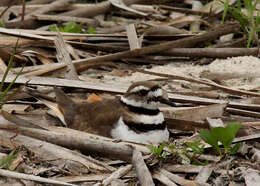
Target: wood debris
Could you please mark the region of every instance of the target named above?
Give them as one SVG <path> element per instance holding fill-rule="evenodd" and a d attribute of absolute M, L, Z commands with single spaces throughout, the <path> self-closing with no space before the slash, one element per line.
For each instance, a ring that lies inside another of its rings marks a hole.
<path fill-rule="evenodd" d="M 108 0 L 92 1 L 70 0 L 49 0 L 13 1 L 3 0 L 0 3 L 0 79 L 4 82 L 0 83 L 0 185 L 125 185 L 167 185 L 171 186 L 182 185 L 259 185 L 260 177 L 260 72 L 259 47 L 258 30 L 253 30 L 255 17 L 248 17 L 246 4 L 242 3 L 241 11 L 246 19 L 243 26 L 232 14 L 232 10 L 237 10 L 238 6 L 235 0 L 221 2 L 217 1 L 188 0 L 184 1 L 158 0 Z M 176 104 L 176 107 L 160 106 L 170 133 L 170 139 L 168 143 L 148 145 L 115 140 L 110 138 L 67 128 L 62 110 L 58 107 L 53 90 L 57 87 L 63 89 L 71 99 L 82 104 L 100 102 L 107 98 L 113 98 L 123 95 L 134 81 L 159 81 L 168 93 L 168 99 Z M 200 130 L 228 127 L 229 123 L 239 122 L 242 126 L 232 141 L 231 148 L 241 143 L 236 155 L 226 151 L 225 145 L 219 143 L 222 155 L 210 145 L 201 139 Z M 252 12 L 253 16 L 259 15 L 259 5 Z M 228 2 L 231 9 L 224 9 Z M 227 13 L 224 21 L 221 19 Z"/>

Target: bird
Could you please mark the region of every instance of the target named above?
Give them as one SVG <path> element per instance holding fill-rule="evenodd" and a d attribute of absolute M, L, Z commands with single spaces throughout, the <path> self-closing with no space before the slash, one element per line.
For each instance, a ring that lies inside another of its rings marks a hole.
<path fill-rule="evenodd" d="M 78 102 L 74 101 L 59 88 L 55 87 L 54 90 L 56 97 L 56 101 L 60 110 L 64 117 L 64 121 L 68 127 L 74 129 L 112 138 L 118 140 L 147 144 L 161 143 L 169 140 L 169 132 L 165 122 L 163 114 L 159 109 L 159 104 L 162 103 L 167 104 L 171 106 L 175 106 L 175 104 L 167 99 L 167 94 L 158 83 L 150 81 L 140 81 L 132 84 L 128 89 L 124 95 L 111 99 L 103 99 L 100 101 L 90 102 Z"/>

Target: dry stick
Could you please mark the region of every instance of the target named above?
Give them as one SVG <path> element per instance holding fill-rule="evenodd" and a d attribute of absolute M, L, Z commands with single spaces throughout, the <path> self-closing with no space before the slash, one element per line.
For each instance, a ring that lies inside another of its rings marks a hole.
<path fill-rule="evenodd" d="M 66 16 L 81 17 L 92 17 L 96 16 L 100 14 L 103 14 L 109 11 L 111 11 L 112 7 L 113 7 L 109 1 L 104 1 L 104 2 L 93 4 L 87 4 L 85 7 L 77 9 L 60 14 L 58 15 L 62 16 Z M 137 4 L 140 2 L 143 2 L 143 0 L 124 0 L 124 2 L 126 5 Z"/>
<path fill-rule="evenodd" d="M 206 165 L 208 166 L 205 166 L 200 170 L 198 175 L 196 176 L 195 180 L 200 183 L 206 183 L 212 172 L 214 168 L 214 166 L 210 165 Z"/>
<path fill-rule="evenodd" d="M 249 117 L 260 118 L 260 113 L 258 112 L 254 112 L 240 109 L 228 108 L 225 110 L 229 113 L 234 114 L 232 115 L 237 115 Z"/>
<path fill-rule="evenodd" d="M 186 165 L 174 164 L 176 165 L 170 164 L 164 164 L 163 168 L 168 171 L 170 172 L 179 173 L 194 173 L 192 174 L 196 173 L 196 174 L 200 172 L 203 168 L 205 166 L 191 165 Z"/>
<path fill-rule="evenodd" d="M 74 184 L 67 183 L 60 181 L 52 180 L 54 179 L 43 178 L 39 176 L 30 175 L 22 173 L 20 173 L 12 171 L 1 169 L 0 170 L 0 175 L 5 177 L 9 177 L 17 179 L 21 179 L 34 181 L 43 183 L 56 185 L 69 186 L 78 186 Z"/>
<path fill-rule="evenodd" d="M 180 184 L 178 185 L 190 186 L 194 185 L 198 185 L 200 184 L 196 181 L 193 181 L 187 180 L 177 175 L 171 173 L 164 169 L 159 169 L 157 173 L 162 174 L 163 174 L 168 177 L 168 178 L 174 182 Z M 204 183 L 204 185 L 210 185 L 205 183 Z"/>
<path fill-rule="evenodd" d="M 153 75 L 157 76 L 170 78 L 174 79 L 187 81 L 197 83 L 206 85 L 214 87 L 222 90 L 226 92 L 235 94 L 236 95 L 246 95 L 259 97 L 260 95 L 259 93 L 257 93 L 246 91 L 234 89 L 224 86 L 218 84 L 210 81 L 208 80 L 198 79 L 181 76 L 177 75 L 165 74 L 155 72 L 145 71 L 147 70 L 142 70 L 134 68 L 131 68 L 132 70 L 146 74 Z"/>
<path fill-rule="evenodd" d="M 3 111 L 2 109 L 1 114 L 5 119 L 14 123 L 16 123 L 21 122 L 19 123 L 20 125 L 20 126 L 32 128 L 40 129 L 44 130 L 48 130 L 44 128 L 28 121 L 24 120 L 20 121 L 22 120 L 17 119 L 17 117 L 12 114 L 9 113 L 4 110 Z"/>
<path fill-rule="evenodd" d="M 185 8 L 178 8 L 170 6 L 163 5 L 159 5 L 160 8 L 167 10 L 171 10 L 175 12 L 185 13 L 186 14 L 199 15 L 203 15 L 208 16 L 212 14 L 213 14 L 215 13 L 210 13 L 201 11 L 193 10 Z"/>
<path fill-rule="evenodd" d="M 112 7 L 110 2 L 108 1 L 104 1 L 99 3 L 93 4 L 88 4 L 84 7 L 77 9 L 69 11 L 64 13 L 58 14 L 58 16 L 65 16 L 80 17 L 84 17 L 88 18 L 90 17 L 94 17 L 100 14 L 103 14 L 111 10 Z"/>
<path fill-rule="evenodd" d="M 56 1 L 54 0 L 33 0 L 35 1 L 30 1 L 25 4 L 31 5 L 42 4 L 44 4 L 49 3 L 53 1 Z"/>
<path fill-rule="evenodd" d="M 260 150 L 259 150 L 256 148 L 252 148 L 249 153 L 252 154 L 252 160 L 256 162 L 260 163 Z"/>
<path fill-rule="evenodd" d="M 10 124 L 4 124 L 0 123 L 0 127 L 3 129 L 13 130 L 20 134 L 41 140 L 68 148 L 73 149 L 78 149 L 88 154 L 98 154 L 105 157 L 113 158 L 117 158 L 124 161 L 131 162 L 132 152 L 133 150 L 131 146 L 123 143 L 115 143 L 110 140 L 105 140 L 101 137 L 99 138 L 94 135 L 89 134 L 85 132 L 82 132 L 71 129 L 65 128 L 59 128 L 63 131 L 68 131 L 66 132 L 59 132 L 59 130 L 53 131 L 34 129 L 16 126 L 10 126 Z M 141 150 L 142 148 L 132 144 Z M 146 152 L 144 153 L 148 153 L 148 149 L 145 148 Z M 54 130 L 53 127 L 49 130 Z"/>
<path fill-rule="evenodd" d="M 122 34 L 95 34 L 77 33 L 73 33 L 64 32 L 60 33 L 64 36 L 68 36 L 83 37 L 103 37 L 120 38 L 126 38 L 126 35 Z M 14 34 L 16 33 L 14 32 L 23 34 L 24 33 L 30 34 L 34 34 L 34 36 L 42 35 L 43 36 L 56 36 L 56 32 L 46 31 L 40 30 L 22 29 L 6 29 L 8 30 L 12 30 L 14 33 L 13 35 L 19 36 L 21 34 Z M 7 34 L 9 33 L 3 32 Z M 22 34 L 21 37 L 23 36 Z M 32 37 L 31 39 L 33 39 Z"/>
<path fill-rule="evenodd" d="M 41 66 L 43 67 L 38 70 L 34 70 L 30 72 L 23 74 L 27 77 L 34 76 L 40 76 L 44 74 L 58 70 L 64 67 L 66 67 L 66 65 L 64 62 L 62 67 L 60 63 L 55 63 L 54 65 L 50 64 L 43 65 Z M 38 64 L 36 67 L 39 66 Z"/>
<path fill-rule="evenodd" d="M 154 53 L 158 53 L 162 51 L 168 50 L 170 48 L 179 48 L 192 47 L 199 43 L 211 40 L 213 40 L 220 36 L 238 31 L 241 27 L 236 23 L 231 23 L 233 24 L 228 24 L 221 27 L 221 26 L 216 30 L 210 31 L 206 33 L 185 38 L 174 41 L 171 41 L 160 44 L 158 44 L 151 46 L 141 48 L 130 51 L 125 51 L 116 53 L 87 59 L 78 60 L 74 61 L 76 68 L 84 68 L 84 66 L 87 62 L 91 62 L 110 61 L 121 59 L 127 57 L 127 58 L 150 54 Z"/>
<path fill-rule="evenodd" d="M 96 23 L 97 22 L 93 19 L 85 18 L 81 18 L 68 16 L 64 16 L 48 15 L 38 14 L 34 14 L 33 17 L 34 17 L 38 20 L 47 21 L 56 21 L 77 22 L 82 24 L 91 25 L 95 25 Z"/>
<path fill-rule="evenodd" d="M 128 165 L 123 167 L 122 167 L 117 170 L 114 172 L 108 177 L 104 180 L 102 181 L 102 185 L 105 186 L 109 185 L 113 180 L 114 179 L 115 179 L 119 178 L 125 175 L 132 169 L 132 165 Z"/>
<path fill-rule="evenodd" d="M 127 35 L 129 44 L 130 46 L 130 50 L 139 49 L 141 48 L 140 45 L 137 35 L 136 31 L 135 26 L 134 24 L 129 24 L 131 25 L 126 26 Z"/>
<path fill-rule="evenodd" d="M 112 5 L 122 10 L 124 10 L 130 13 L 132 13 L 143 16 L 147 16 L 149 14 L 140 11 L 136 9 L 134 9 L 130 7 L 127 6 L 124 2 L 124 1 L 121 2 L 117 0 L 108 0 Z"/>
<path fill-rule="evenodd" d="M 260 76 L 259 72 L 253 72 L 255 73 L 249 72 L 242 72 L 244 73 L 238 72 L 216 72 L 208 71 L 204 71 L 200 73 L 200 77 L 212 80 L 216 82 L 220 82 L 224 80 L 232 79 L 245 78 L 259 78 Z"/>
<path fill-rule="evenodd" d="M 133 149 L 132 163 L 136 170 L 137 176 L 139 180 L 141 186 L 154 186 L 153 180 L 151 174 L 148 169 L 146 165 L 142 156 L 141 152 L 135 149 Z"/>
<path fill-rule="evenodd" d="M 31 15 L 36 14 L 41 14 L 56 10 L 57 8 L 61 7 L 68 6 L 70 2 L 74 1 L 76 0 L 57 0 L 47 6 L 45 6 L 42 8 L 40 8 L 29 14 L 28 14 L 24 17 L 24 21 L 21 22 L 19 17 L 10 21 L 6 23 L 6 25 L 8 28 L 13 27 L 20 27 L 29 28 L 34 27 L 32 26 L 36 24 L 36 21 L 34 17 Z"/>
<path fill-rule="evenodd" d="M 24 20 L 32 18 L 31 16 L 34 14 L 41 14 L 56 10 L 58 6 L 59 7 L 67 6 L 72 2 L 76 0 L 58 0 L 56 1 L 55 1 L 49 4 L 49 6 L 45 6 L 42 8 L 40 8 L 31 13 L 26 15 L 24 18 Z M 15 22 L 19 20 L 21 18 L 17 18 L 13 20 L 10 22 Z"/>
<path fill-rule="evenodd" d="M 96 163 L 92 161 L 92 158 L 90 158 L 81 154 L 60 146 L 47 142 L 44 140 L 40 140 L 25 136 L 21 135 L 19 135 L 14 138 L 13 138 L 12 142 L 10 142 L 10 138 L 12 138 L 19 130 L 17 126 L 16 125 L 8 124 L 4 124 L 0 123 L 0 128 L 4 130 L 0 130 L 0 144 L 8 147 L 11 148 L 15 145 L 16 146 L 20 146 L 24 145 L 25 146 L 41 158 L 47 160 L 55 160 L 59 159 L 70 160 L 68 164 L 71 168 L 75 168 L 79 166 L 83 166 L 82 168 L 88 171 L 90 169 L 96 171 L 107 171 L 107 168 L 105 167 L 101 164 Z M 9 131 L 7 130 L 11 131 L 13 132 L 7 132 Z M 41 148 L 38 147 L 41 146 Z"/>
<path fill-rule="evenodd" d="M 28 77 L 31 76 L 40 76 L 47 73 L 52 72 L 53 72 L 60 69 L 67 66 L 66 65 L 65 63 L 62 64 L 56 63 L 54 64 L 49 64 L 39 65 L 31 67 L 31 71 L 29 67 L 25 67 L 25 70 L 23 72 L 30 70 L 29 72 L 25 73 L 23 74 Z M 102 66 L 106 66 L 114 68 L 117 68 L 117 65 L 115 63 L 107 62 L 96 62 L 94 63 L 88 63 L 88 66 L 85 66 L 84 69 L 95 68 Z M 19 68 L 21 67 L 14 69 L 14 72 L 19 72 L 18 70 L 22 68 Z M 81 69 L 77 69 L 78 72 L 82 71 Z"/>
<path fill-rule="evenodd" d="M 239 56 L 250 56 L 250 55 L 254 56 L 258 56 L 259 54 L 259 48 L 172 48 L 174 49 L 167 50 L 160 53 L 162 55 L 170 56 L 189 57 L 199 57 L 218 58 L 223 58 Z"/>
<path fill-rule="evenodd" d="M 168 177 L 163 174 L 161 174 L 156 172 L 154 173 L 153 174 L 153 178 L 157 179 L 158 180 L 162 183 L 167 186 L 177 186 L 177 184 L 176 184 L 169 179 Z"/>
<path fill-rule="evenodd" d="M 129 85 L 127 84 L 118 85 L 99 83 L 95 83 L 80 81 L 70 80 L 57 78 L 41 77 L 31 77 L 29 78 L 22 75 L 20 76 L 19 76 L 15 83 L 17 84 L 40 85 L 68 87 L 81 88 L 91 91 L 97 91 L 108 92 L 116 94 L 124 94 L 127 89 Z M 171 94 L 169 93 L 168 95 L 170 99 L 176 102 L 187 103 L 192 103 L 205 105 L 226 103 L 226 101 L 206 98 L 197 97 L 193 96 L 187 96 L 176 94 Z M 228 107 L 236 108 L 255 111 L 259 112 L 260 110 L 260 105 L 254 104 L 250 104 L 234 102 L 230 101 L 228 104 Z M 7 83 L 11 83 L 15 77 L 14 75 L 8 75 L 5 81 Z M 0 79 L 2 79 L 3 75 L 0 75 Z"/>
<path fill-rule="evenodd" d="M 210 31 L 204 34 L 202 34 L 190 37 L 164 43 L 146 47 L 129 51 L 118 52 L 118 53 L 101 56 L 85 59 L 77 60 L 73 61 L 74 64 L 77 70 L 78 69 L 84 70 L 86 65 L 87 67 L 89 62 L 98 62 L 118 60 L 124 58 L 134 57 L 154 53 L 156 53 L 167 50 L 170 48 L 179 48 L 192 47 L 199 43 L 215 39 L 220 36 L 223 35 L 238 31 L 240 28 L 238 24 L 237 23 L 234 23 L 230 24 L 224 25 L 217 30 Z M 0 27 L 0 31 L 8 34 L 9 32 L 5 29 L 1 29 Z M 51 38 L 41 36 L 41 38 L 45 39 L 52 40 Z M 60 68 L 63 68 L 65 64 L 60 64 Z M 14 31 L 13 30 L 11 34 L 16 34 L 18 33 Z M 32 36 L 33 35 L 27 33 L 28 37 Z"/>
<path fill-rule="evenodd" d="M 67 45 L 64 40 L 62 36 L 58 30 L 58 29 L 56 26 L 57 32 L 57 37 L 54 41 L 56 47 L 57 53 L 57 58 L 60 63 L 65 62 L 67 65 L 67 71 L 65 77 L 68 79 L 75 80 L 79 80 L 76 70 L 73 64 L 68 51 L 67 46 Z"/>
<path fill-rule="evenodd" d="M 32 39 L 34 40 L 38 39 L 36 40 L 43 40 L 49 42 L 54 42 L 54 38 L 50 37 L 41 36 L 39 35 L 33 34 L 26 32 L 25 33 L 23 29 L 9 29 L 0 27 L 0 33 L 10 35 L 19 37 Z M 53 34 L 56 35 L 56 33 Z"/>

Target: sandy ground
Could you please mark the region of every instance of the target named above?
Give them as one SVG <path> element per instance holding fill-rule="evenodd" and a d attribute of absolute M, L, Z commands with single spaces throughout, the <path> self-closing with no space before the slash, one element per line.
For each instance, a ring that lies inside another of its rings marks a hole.
<path fill-rule="evenodd" d="M 191 77 L 198 78 L 200 77 L 201 72 L 205 71 L 209 71 L 209 74 L 220 73 L 228 74 L 232 76 L 234 75 L 238 76 L 238 77 L 226 80 L 221 80 L 221 83 L 227 86 L 232 87 L 249 90 L 252 89 L 260 89 L 260 59 L 252 56 L 246 56 L 242 57 L 236 57 L 225 59 L 217 59 L 210 64 L 201 66 L 202 65 L 195 65 L 184 63 L 178 62 L 180 63 L 173 63 L 162 66 L 156 66 L 148 70 L 152 71 L 162 73 L 172 74 Z M 130 76 L 126 76 L 120 77 L 112 75 L 107 75 L 101 80 L 105 82 L 114 83 L 119 82 L 123 84 L 125 83 L 128 84 L 133 82 L 138 81 L 153 79 L 159 77 L 140 73 L 134 73 Z"/>

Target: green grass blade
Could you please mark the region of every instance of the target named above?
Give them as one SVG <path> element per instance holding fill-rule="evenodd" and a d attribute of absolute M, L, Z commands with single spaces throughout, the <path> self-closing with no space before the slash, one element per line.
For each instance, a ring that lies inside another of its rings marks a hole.
<path fill-rule="evenodd" d="M 0 163 L 0 169 L 5 168 L 7 167 L 14 158 L 15 156 L 15 150 L 13 150 L 6 158 L 2 159 L 2 161 Z"/>
<path fill-rule="evenodd" d="M 241 1 L 239 0 L 237 0 L 237 8 L 241 13 L 242 4 L 241 6 Z"/>
<path fill-rule="evenodd" d="M 229 4 L 230 0 L 226 0 L 224 3 L 224 9 L 222 17 L 222 22 L 223 24 L 226 17 L 229 7 Z"/>
<path fill-rule="evenodd" d="M 253 39 L 253 37 L 255 30 L 253 27 L 250 27 L 250 31 L 249 31 L 248 35 L 247 48 L 249 48 Z"/>
<path fill-rule="evenodd" d="M 21 69 L 17 74 L 10 84 L 8 86 L 0 96 L 0 100 L 2 100 L 2 102 L 0 106 L 1 109 L 1 106 L 6 102 L 4 101 L 3 100 L 5 96 L 6 96 L 8 92 L 14 84 L 17 79 L 21 74 L 23 70 L 25 65 L 21 68 Z"/>
<path fill-rule="evenodd" d="M 13 52 L 8 63 L 7 69 L 6 70 L 3 76 L 0 86 L 0 92 L 2 92 L 5 80 L 9 72 L 13 65 L 14 58 L 16 51 L 17 43 L 19 42 L 17 42 Z"/>

